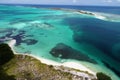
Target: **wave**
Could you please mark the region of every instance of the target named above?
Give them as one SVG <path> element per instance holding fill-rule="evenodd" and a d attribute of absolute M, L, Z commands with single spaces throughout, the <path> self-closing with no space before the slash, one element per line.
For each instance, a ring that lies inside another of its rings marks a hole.
<path fill-rule="evenodd" d="M 114 22 L 120 22 L 120 15 L 114 14 L 103 13 L 97 12 L 91 12 L 94 14 L 94 18 L 95 17 L 102 20 Z"/>

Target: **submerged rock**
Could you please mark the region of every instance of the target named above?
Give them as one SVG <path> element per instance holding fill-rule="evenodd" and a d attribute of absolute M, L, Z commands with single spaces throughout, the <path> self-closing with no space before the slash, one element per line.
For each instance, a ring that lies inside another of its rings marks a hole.
<path fill-rule="evenodd" d="M 26 43 L 28 45 L 33 45 L 37 43 L 38 41 L 34 39 L 26 39 L 28 40 L 24 40 L 23 43 Z"/>
<path fill-rule="evenodd" d="M 78 51 L 67 45 L 62 43 L 58 43 L 50 52 L 50 54 L 56 57 L 62 58 L 65 59 L 74 59 L 78 60 L 85 61 L 92 63 L 97 64 L 97 62 L 86 55 Z"/>

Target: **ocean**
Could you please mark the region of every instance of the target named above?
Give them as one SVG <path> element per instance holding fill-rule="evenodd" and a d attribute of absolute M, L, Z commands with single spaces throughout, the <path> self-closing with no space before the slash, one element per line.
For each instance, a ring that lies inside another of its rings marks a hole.
<path fill-rule="evenodd" d="M 104 7 L 96 6 L 78 6 L 52 5 L 20 5 L 16 4 L 12 5 L 7 5 L 9 4 L 3 5 L 4 4 L 0 5 L 0 43 L 7 42 L 11 40 L 16 40 L 16 44 L 14 48 L 15 51 L 19 53 L 24 54 L 28 53 L 33 55 L 36 56 L 56 61 L 61 63 L 71 61 L 75 61 L 88 67 L 92 70 L 96 72 L 103 72 L 111 76 L 113 80 L 120 80 L 120 48 L 120 7 L 110 7 L 102 6 Z M 89 12 L 96 14 L 94 15 L 86 14 L 82 14 L 77 11 L 82 10 Z"/>

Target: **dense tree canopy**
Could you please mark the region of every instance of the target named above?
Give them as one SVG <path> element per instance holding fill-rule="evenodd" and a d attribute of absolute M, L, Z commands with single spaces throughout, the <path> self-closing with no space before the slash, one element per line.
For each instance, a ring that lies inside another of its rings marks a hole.
<path fill-rule="evenodd" d="M 9 44 L 5 44 L 3 43 L 1 44 L 0 45 L 0 65 L 3 65 L 4 64 L 14 57 L 13 51 L 11 49 L 8 45 Z"/>

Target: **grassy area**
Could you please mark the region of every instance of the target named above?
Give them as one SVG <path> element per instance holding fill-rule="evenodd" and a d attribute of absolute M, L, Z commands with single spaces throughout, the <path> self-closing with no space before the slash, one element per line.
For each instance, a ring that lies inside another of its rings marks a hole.
<path fill-rule="evenodd" d="M 0 80 L 85 80 L 82 78 L 86 78 L 87 77 L 82 75 L 78 75 L 75 73 L 79 71 L 75 70 L 74 70 L 71 68 L 64 67 L 60 66 L 56 66 L 56 67 L 51 65 L 47 65 L 42 63 L 38 60 L 33 57 L 26 55 L 18 54 L 14 55 L 14 54 L 10 47 L 6 44 L 0 44 Z M 90 76 L 89 78 L 91 79 Z M 56 69 L 57 68 L 59 69 Z M 76 74 L 73 74 L 74 73 Z"/>
<path fill-rule="evenodd" d="M 14 75 L 15 77 L 15 79 L 24 80 L 24 79 L 31 80 L 72 80 L 72 77 L 75 76 L 71 74 L 66 72 L 63 72 L 59 70 L 55 70 L 53 66 L 47 65 L 42 63 L 38 60 L 32 57 L 25 55 L 14 55 L 16 56 L 7 63 L 3 65 L 3 67 L 5 71 L 8 75 Z"/>

